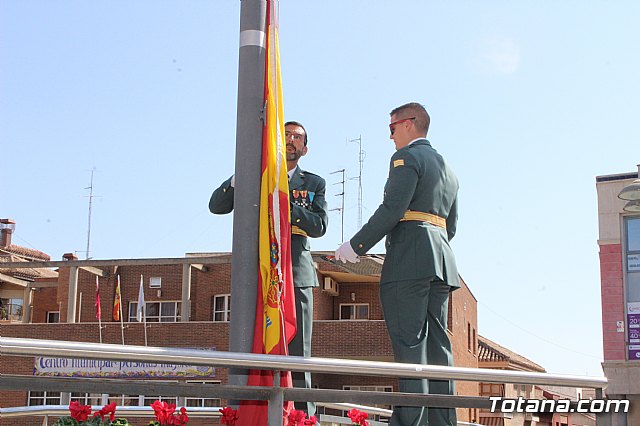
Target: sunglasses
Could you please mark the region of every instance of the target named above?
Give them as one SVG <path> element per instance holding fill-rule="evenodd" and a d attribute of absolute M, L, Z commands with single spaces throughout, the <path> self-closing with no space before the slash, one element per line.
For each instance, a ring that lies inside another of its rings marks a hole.
<path fill-rule="evenodd" d="M 390 134 L 393 135 L 394 135 L 395 131 L 395 126 L 400 123 L 407 121 L 415 120 L 417 118 L 415 117 L 411 117 L 409 118 L 401 119 L 393 122 L 389 124 Z"/>

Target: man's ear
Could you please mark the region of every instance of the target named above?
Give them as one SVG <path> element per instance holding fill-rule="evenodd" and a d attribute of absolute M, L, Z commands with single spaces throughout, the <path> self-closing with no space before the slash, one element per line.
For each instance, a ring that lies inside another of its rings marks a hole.
<path fill-rule="evenodd" d="M 305 145 L 302 150 L 302 156 L 306 155 L 307 151 L 308 151 L 308 147 Z"/>

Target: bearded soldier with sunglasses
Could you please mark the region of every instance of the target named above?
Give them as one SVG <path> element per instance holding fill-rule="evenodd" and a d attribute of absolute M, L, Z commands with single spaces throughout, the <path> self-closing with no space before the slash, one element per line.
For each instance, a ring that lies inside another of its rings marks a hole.
<path fill-rule="evenodd" d="M 306 129 L 298 122 L 290 121 L 285 124 L 286 156 L 289 179 L 291 234 L 291 256 L 296 308 L 297 326 L 296 335 L 288 347 L 290 355 L 311 357 L 311 347 L 313 316 L 313 288 L 319 285 L 308 239 L 321 237 L 326 233 L 328 222 L 328 212 L 325 197 L 326 181 L 319 176 L 301 169 L 298 165 L 298 160 L 308 152 L 307 144 L 308 140 Z M 234 175 L 213 192 L 209 204 L 210 211 L 215 214 L 227 214 L 233 210 L 234 194 Z M 311 375 L 307 372 L 292 372 L 293 387 L 311 388 Z M 305 411 L 309 416 L 315 415 L 315 402 L 295 402 L 296 409 Z"/>
<path fill-rule="evenodd" d="M 448 241 L 455 235 L 457 219 L 457 200 L 458 182 L 456 176 L 426 138 L 430 119 L 424 107 L 417 103 L 409 103 L 394 109 L 390 114 L 390 137 L 395 143 L 396 151 L 392 157 L 382 203 L 362 229 L 339 247 L 335 255 L 337 261 L 357 263 L 359 255 L 363 255 L 386 235 L 386 254 L 380 278 L 380 296 L 386 324 L 393 348 L 396 362 L 453 366 L 453 357 L 447 327 L 449 292 L 460 287 L 456 262 Z M 455 408 L 396 407 L 389 424 L 393 426 L 457 425 Z M 454 395 L 454 382 L 445 380 L 399 379 L 399 392 L 442 394 Z"/>

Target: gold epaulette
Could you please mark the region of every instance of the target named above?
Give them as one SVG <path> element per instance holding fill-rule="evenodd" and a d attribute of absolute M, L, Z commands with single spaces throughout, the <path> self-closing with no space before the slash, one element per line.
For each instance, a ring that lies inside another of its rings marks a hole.
<path fill-rule="evenodd" d="M 407 210 L 403 217 L 400 221 L 419 221 L 429 223 L 435 226 L 441 227 L 446 229 L 446 220 L 443 218 L 434 214 L 417 211 Z"/>

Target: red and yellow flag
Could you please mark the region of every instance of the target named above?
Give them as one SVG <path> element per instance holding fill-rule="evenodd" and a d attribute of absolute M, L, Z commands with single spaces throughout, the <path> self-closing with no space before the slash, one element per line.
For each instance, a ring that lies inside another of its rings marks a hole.
<path fill-rule="evenodd" d="M 253 352 L 263 354 L 288 355 L 288 342 L 293 339 L 296 331 L 295 299 L 292 274 L 290 242 L 291 237 L 288 180 L 284 131 L 284 120 L 276 10 L 275 0 L 267 0 L 267 24 L 265 80 L 265 99 L 266 103 L 265 124 L 263 128 L 259 239 L 259 276 L 256 321 L 254 332 Z M 239 409 L 237 425 L 256 426 L 267 425 L 267 405 L 265 401 L 243 401 Z M 247 384 L 254 386 L 273 386 L 273 371 L 251 370 Z M 292 387 L 291 372 L 283 372 L 280 379 L 280 386 Z M 293 402 L 285 402 L 283 409 L 286 424 L 286 416 L 293 407 Z"/>
<path fill-rule="evenodd" d="M 288 344 L 295 334 L 296 322 L 291 265 L 289 193 L 284 132 L 284 119 L 277 26 L 275 16 L 275 1 L 269 1 L 268 39 L 267 43 L 265 91 L 266 103 L 266 121 L 263 134 L 261 193 L 260 210 L 259 249 L 261 305 L 263 319 L 261 327 L 262 341 L 265 353 L 270 354 L 286 355 Z"/>
<path fill-rule="evenodd" d="M 101 320 L 101 306 L 99 290 L 99 280 L 97 275 L 96 278 L 96 286 L 95 301 L 96 319 Z"/>
<path fill-rule="evenodd" d="M 115 291 L 114 303 L 113 310 L 113 320 L 118 321 L 120 320 L 120 316 L 121 296 L 120 281 L 120 277 L 118 274 L 117 279 L 117 283 Z"/>

